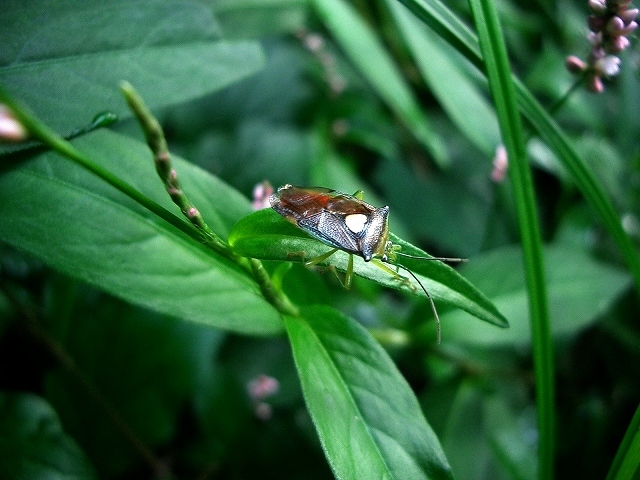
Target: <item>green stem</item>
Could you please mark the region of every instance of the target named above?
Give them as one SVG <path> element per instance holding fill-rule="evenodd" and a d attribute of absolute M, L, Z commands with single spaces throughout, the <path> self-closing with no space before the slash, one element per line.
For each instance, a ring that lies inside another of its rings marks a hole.
<path fill-rule="evenodd" d="M 565 93 L 562 97 L 557 100 L 548 110 L 550 116 L 554 116 L 567 101 L 574 92 L 584 83 L 586 76 L 585 74 L 582 74 L 571 86 Z"/>
<path fill-rule="evenodd" d="M 237 261 L 237 257 L 232 251 L 228 244 L 215 234 L 205 221 L 199 211 L 186 195 L 181 187 L 177 172 L 172 168 L 170 155 L 165 137 L 161 125 L 144 102 L 142 98 L 130 83 L 123 81 L 120 87 L 130 108 L 136 117 L 145 135 L 147 143 L 153 154 L 156 170 L 173 202 L 178 206 L 183 214 L 196 228 L 204 233 L 207 245 L 215 251 L 232 260 Z"/>
<path fill-rule="evenodd" d="M 298 315 L 298 311 L 282 290 L 273 285 L 266 271 L 258 260 L 250 259 L 236 255 L 228 244 L 223 241 L 209 228 L 195 208 L 181 191 L 177 182 L 177 176 L 170 166 L 169 157 L 165 139 L 159 124 L 138 96 L 139 102 L 134 98 L 134 111 L 139 119 L 155 158 L 157 167 L 167 180 L 165 184 L 177 189 L 181 192 L 169 192 L 183 211 L 187 209 L 185 214 L 192 224 L 190 225 L 113 174 L 95 163 L 66 140 L 57 134 L 39 119 L 25 106 L 14 99 L 0 87 L 0 103 L 6 104 L 30 134 L 55 151 L 94 174 L 182 232 L 234 262 L 254 278 L 267 300 L 281 313 L 287 315 Z M 124 85 L 123 89 L 132 88 L 126 93 L 128 102 L 133 97 L 127 94 L 132 92 L 137 95 L 131 86 Z"/>

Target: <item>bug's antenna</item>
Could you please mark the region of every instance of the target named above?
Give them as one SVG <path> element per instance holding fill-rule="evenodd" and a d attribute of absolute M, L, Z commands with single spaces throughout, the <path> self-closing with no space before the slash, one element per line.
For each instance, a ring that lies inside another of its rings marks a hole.
<path fill-rule="evenodd" d="M 433 299 L 429 293 L 414 273 L 409 269 L 397 263 L 396 265 L 409 273 L 416 281 L 420 286 L 428 298 L 431 305 L 432 310 L 434 314 L 437 325 L 437 344 L 439 345 L 441 342 L 441 325 L 440 321 Z M 434 257 L 428 259 L 438 259 Z M 462 260 L 461 258 L 456 260 Z"/>
<path fill-rule="evenodd" d="M 416 256 L 400 252 L 395 252 L 394 251 L 395 255 L 402 256 L 408 258 L 418 259 L 423 260 L 435 260 L 445 262 L 452 262 L 450 263 L 459 262 L 467 262 L 468 259 L 459 258 L 443 257 L 432 257 Z"/>

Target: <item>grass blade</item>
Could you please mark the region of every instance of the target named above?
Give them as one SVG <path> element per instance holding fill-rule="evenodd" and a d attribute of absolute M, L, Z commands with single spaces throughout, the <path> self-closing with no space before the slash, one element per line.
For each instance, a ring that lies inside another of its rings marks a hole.
<path fill-rule="evenodd" d="M 536 386 L 536 399 L 539 435 L 538 452 L 538 478 L 550 479 L 553 475 L 554 431 L 553 406 L 554 402 L 553 362 L 547 298 L 540 232 L 532 181 L 527 158 L 525 139 L 507 54 L 497 13 L 492 0 L 470 0 L 473 14 L 485 60 L 485 65 L 503 139 L 510 162 L 509 173 L 512 184 L 523 248 L 526 282 L 528 287 Z"/>

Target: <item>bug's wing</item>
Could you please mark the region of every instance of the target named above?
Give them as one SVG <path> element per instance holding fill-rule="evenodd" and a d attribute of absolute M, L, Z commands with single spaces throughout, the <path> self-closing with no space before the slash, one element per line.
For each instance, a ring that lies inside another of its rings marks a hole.
<path fill-rule="evenodd" d="M 343 219 L 334 215 L 326 210 L 322 210 L 321 212 L 299 220 L 298 225 L 310 234 L 319 240 L 333 247 L 353 253 L 360 254 L 360 249 L 357 237 L 348 229 Z"/>
<path fill-rule="evenodd" d="M 300 226 L 299 219 L 306 218 L 319 214 L 324 211 L 341 215 L 360 214 L 370 215 L 376 208 L 353 196 L 321 187 L 301 187 L 287 186 L 287 188 L 280 188 L 270 199 L 271 206 L 280 214 Z"/>
<path fill-rule="evenodd" d="M 369 204 L 353 196 L 337 192 L 326 201 L 325 209 L 335 213 L 339 213 L 342 217 L 354 214 L 365 214 L 367 217 L 377 209 Z"/>

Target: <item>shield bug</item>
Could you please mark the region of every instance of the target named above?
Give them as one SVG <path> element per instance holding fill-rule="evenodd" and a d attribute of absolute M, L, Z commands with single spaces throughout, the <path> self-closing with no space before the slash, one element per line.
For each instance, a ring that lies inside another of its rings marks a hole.
<path fill-rule="evenodd" d="M 396 262 L 396 256 L 452 262 L 466 261 L 464 259 L 437 257 L 419 257 L 399 252 L 400 246 L 392 243 L 389 239 L 388 217 L 389 211 L 388 206 L 378 208 L 363 201 L 363 192 L 359 191 L 351 195 L 321 187 L 299 187 L 286 184 L 268 198 L 272 208 L 278 213 L 313 237 L 333 248 L 324 254 L 305 262 L 307 266 L 315 265 L 325 260 L 339 250 L 349 253 L 348 265 L 345 276 L 344 286 L 349 289 L 353 273 L 353 255 L 359 255 L 366 263 L 370 261 L 393 276 L 415 288 L 409 279 L 398 274 L 397 268 L 401 268 L 410 274 L 420 286 L 429 300 L 438 326 L 438 343 L 440 343 L 440 321 L 432 297 L 412 271 Z M 396 266 L 395 270 L 384 264 Z"/>

